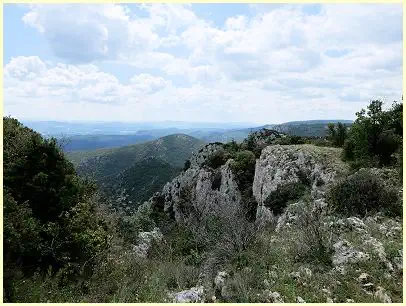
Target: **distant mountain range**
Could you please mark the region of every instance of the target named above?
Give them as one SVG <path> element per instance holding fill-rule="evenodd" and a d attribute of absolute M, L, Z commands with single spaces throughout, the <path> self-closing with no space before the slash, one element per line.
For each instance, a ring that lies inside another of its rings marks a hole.
<path fill-rule="evenodd" d="M 271 124 L 259 126 L 242 126 L 245 124 L 229 124 L 199 123 L 177 122 L 173 121 L 149 123 L 148 122 L 140 123 L 116 123 L 112 122 L 104 123 L 95 122 L 87 123 L 74 122 L 36 121 L 26 122 L 27 126 L 32 128 L 38 131 L 46 137 L 56 137 L 59 141 L 62 147 L 65 152 L 84 151 L 91 151 L 104 148 L 114 148 L 141 143 L 174 134 L 184 134 L 201 140 L 206 143 L 215 142 L 228 142 L 232 140 L 239 142 L 246 138 L 251 132 L 255 132 L 264 128 L 277 130 L 290 135 L 325 137 L 328 123 L 332 123 L 341 122 L 347 124 L 352 124 L 351 120 L 342 120 L 332 119 L 330 120 L 319 120 L 297 121 L 288 122 L 280 124 Z"/>

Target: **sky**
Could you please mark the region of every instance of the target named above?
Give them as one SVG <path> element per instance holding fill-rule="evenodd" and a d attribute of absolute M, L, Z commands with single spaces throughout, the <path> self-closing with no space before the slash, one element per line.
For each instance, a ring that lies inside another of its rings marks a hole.
<path fill-rule="evenodd" d="M 99 4 L 95 5 L 69 4 L 4 4 L 4 114 L 23 120 L 90 121 L 116 121 L 129 122 L 169 120 L 195 122 L 245 122 L 267 124 L 299 120 L 322 119 L 354 119 L 356 113 L 373 99 L 385 99 L 387 106 L 394 100 L 400 100 L 402 95 L 402 4 L 256 4 Z"/>

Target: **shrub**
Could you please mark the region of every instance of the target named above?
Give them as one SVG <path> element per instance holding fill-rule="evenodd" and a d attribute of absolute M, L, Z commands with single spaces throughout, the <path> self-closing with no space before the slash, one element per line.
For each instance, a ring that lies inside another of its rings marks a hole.
<path fill-rule="evenodd" d="M 305 199 L 303 210 L 301 210 L 297 219 L 297 228 L 299 237 L 295 241 L 295 246 L 294 251 L 296 260 L 322 264 L 327 266 L 331 265 L 332 246 L 329 233 L 328 233 L 323 225 L 323 217 L 325 213 L 321 207 L 318 207 L 311 203 L 310 199 Z"/>
<path fill-rule="evenodd" d="M 250 151 L 246 150 L 244 151 L 238 152 L 234 158 L 231 168 L 237 180 L 238 187 L 242 195 L 242 202 L 244 206 L 244 213 L 248 220 L 254 220 L 255 218 L 257 203 L 252 193 L 252 185 L 254 180 L 256 159 L 254 153 Z"/>
<path fill-rule="evenodd" d="M 300 182 L 292 182 L 287 184 L 279 186 L 277 190 L 268 195 L 264 202 L 265 206 L 271 209 L 274 214 L 281 214 L 287 205 L 289 201 L 298 199 L 303 196 L 308 188 L 304 183 Z"/>
<path fill-rule="evenodd" d="M 230 156 L 229 154 L 222 150 L 218 150 L 209 156 L 205 164 L 206 165 L 214 169 L 216 169 L 225 164 L 226 163 Z"/>
<path fill-rule="evenodd" d="M 380 211 L 382 211 L 390 215 L 401 215 L 401 205 L 399 202 L 399 198 L 395 189 L 386 186 L 382 180 L 367 169 L 361 169 L 354 174 L 349 176 L 333 185 L 327 194 L 327 200 L 335 211 L 344 215 L 356 215 L 363 216 Z"/>
<path fill-rule="evenodd" d="M 221 173 L 220 171 L 216 171 L 214 175 L 213 181 L 212 182 L 212 186 L 211 186 L 213 190 L 220 190 L 221 183 L 222 177 Z"/>
<path fill-rule="evenodd" d="M 190 160 L 186 160 L 184 164 L 183 171 L 186 171 L 190 168 L 191 164 Z"/>

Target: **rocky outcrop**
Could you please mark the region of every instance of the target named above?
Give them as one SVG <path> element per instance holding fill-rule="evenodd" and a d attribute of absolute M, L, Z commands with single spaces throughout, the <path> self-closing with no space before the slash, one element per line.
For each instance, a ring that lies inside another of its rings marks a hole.
<path fill-rule="evenodd" d="M 321 190 L 335 179 L 338 173 L 344 170 L 344 164 L 340 163 L 339 154 L 340 151 L 334 148 L 318 147 L 307 145 L 272 145 L 263 149 L 260 157 L 257 161 L 255 171 L 255 176 L 253 186 L 253 193 L 259 205 L 263 205 L 266 198 L 280 186 L 290 183 L 299 182 L 304 179 L 308 181 L 314 191 Z"/>
<path fill-rule="evenodd" d="M 224 150 L 224 145 L 220 143 L 210 143 L 201 148 L 197 154 L 193 154 L 191 158 L 190 159 L 190 166 L 193 167 L 198 168 L 204 165 L 210 155 L 211 156 L 213 153 Z"/>
<path fill-rule="evenodd" d="M 147 257 L 149 249 L 150 249 L 153 242 L 155 241 L 157 242 L 162 240 L 163 236 L 159 229 L 160 228 L 154 228 L 153 231 L 149 232 L 140 232 L 138 235 L 138 244 L 134 246 L 133 247 L 133 251 L 138 257 L 145 258 Z"/>
<path fill-rule="evenodd" d="M 370 259 L 369 255 L 361 251 L 355 249 L 349 242 L 345 240 L 341 240 L 333 245 L 334 251 L 332 262 L 335 267 L 341 267 L 349 263 L 354 263 Z"/>
<path fill-rule="evenodd" d="M 226 164 L 217 169 L 213 169 L 206 167 L 193 167 L 193 166 L 173 180 L 165 185 L 161 193 L 164 199 L 165 211 L 173 211 L 176 221 L 181 221 L 189 217 L 192 211 L 198 217 L 203 218 L 211 214 L 228 214 L 239 209 L 241 196 L 233 174 L 230 167 L 231 159 Z"/>
<path fill-rule="evenodd" d="M 192 217 L 201 219 L 206 217 L 211 214 L 230 214 L 239 210 L 240 208 L 241 195 L 238 186 L 231 169 L 231 159 L 216 169 L 214 169 L 206 165 L 208 158 L 214 153 L 224 149 L 222 143 L 208 144 L 190 158 L 190 167 L 165 185 L 161 192 L 156 193 L 153 197 L 138 208 L 138 211 L 147 211 L 158 204 L 163 210 L 169 214 L 178 222 L 182 222 Z"/>

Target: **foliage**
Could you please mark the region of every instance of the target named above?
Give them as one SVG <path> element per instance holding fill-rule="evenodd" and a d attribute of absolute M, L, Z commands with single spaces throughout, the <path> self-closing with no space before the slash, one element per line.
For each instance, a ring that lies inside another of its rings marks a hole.
<path fill-rule="evenodd" d="M 295 253 L 295 259 L 301 261 L 310 262 L 315 264 L 319 264 L 328 266 L 332 265 L 331 258 L 333 251 L 329 233 L 325 230 L 325 226 L 323 224 L 323 217 L 325 217 L 325 211 L 320 207 L 314 205 L 309 198 L 305 197 L 303 210 L 302 208 L 297 219 L 297 226 L 299 230 L 299 236 L 296 241 L 294 249 Z"/>
<path fill-rule="evenodd" d="M 127 214 L 132 214 L 137 208 L 141 204 L 146 201 L 156 192 L 160 191 L 165 184 L 167 182 L 173 179 L 176 175 L 180 173 L 180 169 L 174 167 L 160 159 L 152 157 L 151 158 L 147 158 L 130 166 L 114 178 L 111 178 L 110 182 L 105 183 L 101 186 L 103 191 L 113 200 L 113 205 L 116 209 L 120 209 Z"/>
<path fill-rule="evenodd" d="M 367 110 L 363 109 L 357 113 L 357 119 L 350 129 L 348 137 L 344 144 L 344 158 L 349 161 L 353 162 L 355 167 L 368 166 L 374 165 L 381 166 L 389 165 L 395 162 L 393 154 L 401 147 L 402 141 L 402 129 L 403 104 L 395 102 L 389 110 L 385 111 L 382 109 L 383 101 L 375 100 L 368 105 Z"/>
<path fill-rule="evenodd" d="M 225 164 L 229 158 L 230 156 L 231 155 L 227 152 L 223 150 L 217 150 L 208 157 L 206 162 L 205 163 L 206 166 L 213 168 L 211 169 L 216 169 Z"/>
<path fill-rule="evenodd" d="M 401 215 L 401 203 L 397 193 L 394 188 L 390 188 L 386 186 L 383 180 L 369 170 L 367 169 L 360 169 L 360 170 L 335 184 L 329 191 L 327 195 L 327 200 L 336 212 L 345 215 L 358 215 L 363 216 L 381 211 L 382 211 L 390 215 Z"/>
<path fill-rule="evenodd" d="M 292 182 L 280 186 L 273 192 L 268 195 L 264 202 L 264 205 L 269 208 L 275 214 L 281 214 L 286 206 L 288 205 L 290 201 L 299 199 L 305 193 L 308 188 L 306 185 L 301 182 Z"/>
<path fill-rule="evenodd" d="M 106 247 L 106 226 L 103 222 L 95 213 L 95 203 L 88 200 L 94 192 L 94 185 L 77 177 L 72 164 L 66 160 L 63 154 L 56 145 L 55 139 L 45 140 L 37 133 L 25 127 L 15 119 L 7 117 L 3 119 L 4 131 L 4 225 L 4 250 L 6 282 L 6 296 L 11 300 L 13 296 L 12 284 L 16 274 L 6 270 L 13 269 L 19 269 L 24 274 L 31 274 L 38 269 L 42 273 L 46 272 L 50 266 L 54 272 L 64 267 L 70 266 L 69 272 L 64 270 L 69 274 L 82 272 L 91 267 L 93 256 Z"/>
<path fill-rule="evenodd" d="M 333 123 L 328 124 L 328 137 L 327 137 L 331 142 L 333 146 L 338 147 L 342 147 L 347 137 L 347 126 L 340 122 L 339 121 L 336 125 Z"/>
<path fill-rule="evenodd" d="M 186 171 L 190 168 L 191 164 L 190 160 L 186 160 L 184 164 L 183 171 Z"/>
<path fill-rule="evenodd" d="M 242 199 L 241 200 L 244 206 L 246 217 L 250 220 L 254 220 L 255 218 L 257 203 L 254 198 L 252 192 L 252 186 L 254 178 L 255 172 L 256 159 L 254 153 L 247 150 L 237 152 L 231 165 L 231 168 L 237 180 L 238 187 L 242 195 Z"/>

